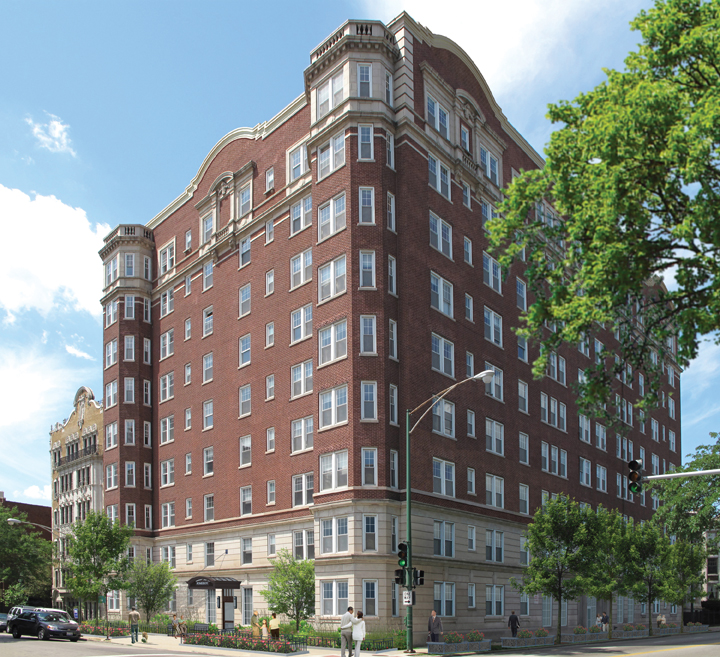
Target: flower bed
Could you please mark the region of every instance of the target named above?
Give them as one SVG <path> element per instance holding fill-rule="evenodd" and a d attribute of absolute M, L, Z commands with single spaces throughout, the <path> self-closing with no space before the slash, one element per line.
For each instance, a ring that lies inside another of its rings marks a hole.
<path fill-rule="evenodd" d="M 653 628 L 653 636 L 669 635 L 676 634 L 680 634 L 680 628 L 678 627 L 662 626 L 658 628 Z"/>
<path fill-rule="evenodd" d="M 549 636 L 547 630 L 541 628 L 534 632 L 527 630 L 519 630 L 516 637 L 501 637 L 502 647 L 507 648 L 528 647 L 548 645 L 553 645 L 555 637 Z M 576 635 L 569 635 L 574 637 Z"/>
<path fill-rule="evenodd" d="M 243 636 L 227 635 L 203 634 L 188 634 L 185 640 L 186 644 L 214 647 L 231 648 L 241 650 L 284 653 L 291 653 L 299 651 L 299 644 L 286 641 L 256 639 L 248 638 Z"/>
<path fill-rule="evenodd" d="M 130 627 L 115 627 L 105 628 L 107 627 L 82 623 L 79 627 L 82 634 L 97 635 L 115 637 L 130 636 Z"/>
<path fill-rule="evenodd" d="M 689 623 L 685 626 L 684 630 L 686 633 L 691 632 L 689 633 L 704 632 L 709 631 L 709 625 L 704 625 L 700 623 Z"/>
<path fill-rule="evenodd" d="M 629 638 L 641 638 L 649 636 L 649 631 L 646 629 L 636 629 L 630 630 L 613 630 L 612 634 L 612 638 L 616 639 Z M 606 635 L 608 633 L 603 633 Z"/>

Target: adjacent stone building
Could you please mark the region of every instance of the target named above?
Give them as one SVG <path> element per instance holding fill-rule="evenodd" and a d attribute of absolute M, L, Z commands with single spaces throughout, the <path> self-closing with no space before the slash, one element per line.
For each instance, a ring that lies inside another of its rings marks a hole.
<path fill-rule="evenodd" d="M 394 576 L 397 543 L 404 538 L 405 458 L 411 458 L 414 565 L 425 571 L 425 585 L 417 590 L 417 640 L 432 606 L 442 615 L 445 631 L 479 628 L 494 636 L 505 631 L 509 610 L 516 609 L 525 627 L 552 625 L 559 612 L 569 626 L 595 619 L 596 604 L 586 598 L 558 610 L 547 600 L 521 597 L 508 583 L 526 564 L 522 531 L 545 498 L 564 492 L 588 504 L 616 507 L 635 520 L 650 518 L 655 501 L 627 493 L 627 459 L 640 456 L 659 473 L 680 462 L 679 367 L 667 361 L 666 405 L 640 421 L 629 405 L 644 393 L 641 373 L 617 382 L 616 401 L 624 410 L 623 436 L 576 412 L 572 384 L 593 359 L 613 357 L 616 344 L 612 331 L 599 330 L 586 344 L 561 347 L 542 382 L 531 377 L 532 350 L 511 331 L 530 298 L 521 261 L 505 276 L 488 252 L 484 223 L 495 214 L 504 187 L 521 170 L 542 166 L 543 159 L 507 121 L 476 65 L 457 44 L 426 29 L 404 13 L 391 22 L 347 21 L 311 52 L 304 74 L 305 92 L 269 121 L 229 133 L 215 145 L 186 189 L 156 217 L 116 227 L 100 252 L 105 268 L 105 397 L 104 428 L 105 508 L 110 515 L 137 526 L 136 551 L 171 562 L 182 583 L 174 605 L 198 608 L 207 621 L 249 623 L 253 608 L 267 608 L 260 594 L 280 548 L 316 562 L 316 620 L 333 628 L 348 603 L 364 611 L 370 623 L 399 624 L 404 613 Z M 466 383 L 436 405 L 413 433 L 411 454 L 405 454 L 404 412 L 458 381 L 486 369 L 496 371 L 492 384 Z M 647 622 L 648 610 L 621 598 L 614 618 Z M 536 208 L 549 223 L 559 220 L 550 204 Z M 187 582 L 201 575 L 204 588 L 187 588 Z"/>

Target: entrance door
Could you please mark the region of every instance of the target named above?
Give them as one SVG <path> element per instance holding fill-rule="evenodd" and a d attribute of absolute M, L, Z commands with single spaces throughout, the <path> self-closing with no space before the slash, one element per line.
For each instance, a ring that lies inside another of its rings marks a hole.
<path fill-rule="evenodd" d="M 225 628 L 234 628 L 234 601 L 224 601 L 224 620 Z"/>

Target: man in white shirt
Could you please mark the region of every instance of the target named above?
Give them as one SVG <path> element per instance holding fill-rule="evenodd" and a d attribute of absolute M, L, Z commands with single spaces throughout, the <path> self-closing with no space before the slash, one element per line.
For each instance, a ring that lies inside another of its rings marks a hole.
<path fill-rule="evenodd" d="M 353 648 L 352 638 L 353 628 L 353 624 L 360 622 L 355 618 L 353 616 L 353 607 L 349 606 L 345 614 L 342 615 L 341 620 L 341 653 L 340 657 L 345 657 L 346 647 L 348 650 L 348 655 L 352 654 Z"/>

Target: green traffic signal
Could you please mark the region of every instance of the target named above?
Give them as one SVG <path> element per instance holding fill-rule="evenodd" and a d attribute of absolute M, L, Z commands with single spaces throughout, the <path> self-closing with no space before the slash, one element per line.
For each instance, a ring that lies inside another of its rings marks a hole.
<path fill-rule="evenodd" d="M 407 559 L 408 547 L 406 543 L 400 543 L 398 546 L 398 565 L 402 568 L 407 568 Z"/>
<path fill-rule="evenodd" d="M 628 465 L 631 471 L 628 477 L 629 481 L 628 490 L 634 494 L 639 494 L 642 492 L 643 474 L 643 463 L 642 459 L 637 459 L 629 462 Z"/>

